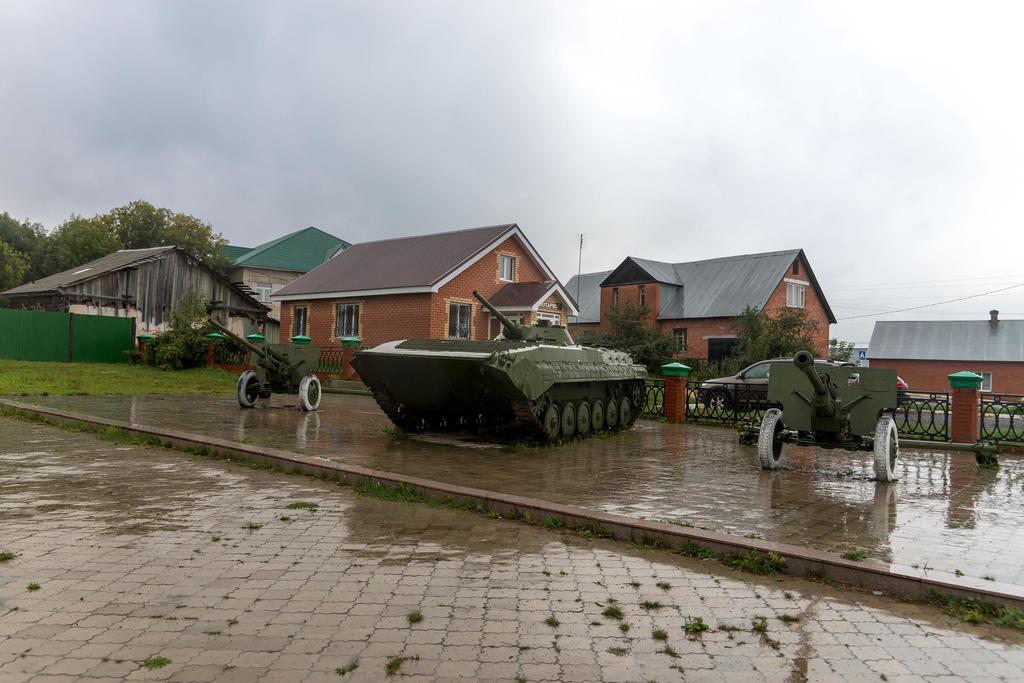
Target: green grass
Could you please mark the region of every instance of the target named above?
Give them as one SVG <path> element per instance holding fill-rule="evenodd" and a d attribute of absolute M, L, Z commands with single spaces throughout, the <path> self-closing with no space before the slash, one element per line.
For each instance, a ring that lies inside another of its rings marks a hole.
<path fill-rule="evenodd" d="M 657 630 L 652 631 L 652 638 L 657 641 L 666 641 L 668 637 L 668 633 L 664 630 L 660 629 L 655 629 Z"/>
<path fill-rule="evenodd" d="M 785 558 L 775 553 L 762 553 L 755 551 L 749 551 L 741 554 L 724 554 L 721 559 L 727 566 L 740 571 L 762 575 L 775 575 L 781 572 L 785 565 Z"/>
<path fill-rule="evenodd" d="M 668 582 L 662 581 L 656 583 L 656 586 L 661 589 L 665 591 L 667 591 L 671 589 L 671 584 Z"/>
<path fill-rule="evenodd" d="M 623 615 L 621 608 L 611 605 L 606 607 L 602 614 L 604 617 L 617 620 L 622 619 Z"/>
<path fill-rule="evenodd" d="M 557 628 L 560 624 L 559 620 L 553 615 L 546 618 L 544 622 L 548 626 L 553 628 Z"/>
<path fill-rule="evenodd" d="M 205 368 L 177 371 L 166 371 L 146 366 L 123 364 L 36 362 L 0 359 L 0 395 L 8 396 L 73 395 L 109 395 L 184 394 L 233 395 L 237 374 L 218 369 Z"/>
<path fill-rule="evenodd" d="M 293 502 L 287 505 L 287 509 L 304 509 L 314 511 L 319 508 L 319 504 L 314 502 L 300 501 L 296 501 L 298 502 Z"/>
<path fill-rule="evenodd" d="M 0 562 L 5 562 L 9 561 L 13 559 L 17 556 L 14 552 L 8 551 L 0 551 Z"/>
<path fill-rule="evenodd" d="M 640 607 L 645 610 L 655 610 L 660 609 L 664 606 L 660 602 L 656 601 L 651 601 L 645 600 L 640 603 Z"/>
<path fill-rule="evenodd" d="M 962 598 L 932 590 L 927 596 L 926 601 L 937 606 L 944 612 L 959 619 L 964 622 L 973 624 L 990 623 L 1006 628 L 1024 630 L 1024 609 L 996 605 L 986 601 L 974 598 Z"/>
<path fill-rule="evenodd" d="M 414 624 L 422 622 L 423 618 L 422 613 L 418 610 L 408 613 L 407 618 L 409 623 Z"/>
<path fill-rule="evenodd" d="M 700 559 L 715 559 L 716 553 L 708 547 L 689 540 L 685 540 L 680 544 L 679 551 L 680 553 L 687 556 Z"/>
<path fill-rule="evenodd" d="M 865 550 L 859 549 L 855 549 L 842 553 L 841 557 L 845 559 L 858 562 L 867 559 L 867 554 Z"/>
<path fill-rule="evenodd" d="M 161 668 L 172 662 L 171 660 L 162 656 L 155 656 L 144 661 L 143 664 L 147 669 L 153 670 Z"/>
<path fill-rule="evenodd" d="M 784 613 L 777 616 L 777 619 L 785 623 L 795 623 L 800 621 L 800 616 Z"/>
<path fill-rule="evenodd" d="M 35 582 L 30 582 L 27 586 L 27 590 L 31 592 L 37 591 L 41 589 L 41 585 L 39 583 Z"/>

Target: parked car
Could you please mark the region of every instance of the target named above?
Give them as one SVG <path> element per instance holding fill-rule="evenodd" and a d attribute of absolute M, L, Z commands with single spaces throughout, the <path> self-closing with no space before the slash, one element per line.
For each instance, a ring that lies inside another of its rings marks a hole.
<path fill-rule="evenodd" d="M 773 405 L 767 400 L 768 382 L 772 366 L 779 364 L 791 364 L 794 360 L 790 357 L 778 357 L 752 364 L 735 375 L 712 379 L 702 382 L 698 389 L 698 397 L 705 405 L 714 410 L 727 410 L 735 407 L 752 410 L 764 409 Z M 839 362 L 822 359 L 815 359 L 815 365 L 844 366 L 855 366 L 849 362 Z"/>

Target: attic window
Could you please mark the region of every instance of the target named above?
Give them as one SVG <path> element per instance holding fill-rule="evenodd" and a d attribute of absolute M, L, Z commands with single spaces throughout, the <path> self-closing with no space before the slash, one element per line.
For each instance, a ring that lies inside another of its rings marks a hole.
<path fill-rule="evenodd" d="M 91 267 L 88 267 L 84 268 L 74 272 L 73 275 L 77 275 L 91 270 L 93 269 Z"/>
<path fill-rule="evenodd" d="M 799 275 L 800 273 L 799 264 L 799 260 L 795 260 L 792 265 L 792 274 L 795 275 Z"/>

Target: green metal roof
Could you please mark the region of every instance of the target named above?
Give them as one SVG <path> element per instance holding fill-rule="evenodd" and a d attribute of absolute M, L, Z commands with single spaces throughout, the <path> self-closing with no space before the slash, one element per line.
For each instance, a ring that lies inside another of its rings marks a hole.
<path fill-rule="evenodd" d="M 253 248 L 235 260 L 234 267 L 266 268 L 300 272 L 309 272 L 342 249 L 350 247 L 350 243 L 314 227 L 308 227 Z"/>
<path fill-rule="evenodd" d="M 236 260 L 242 256 L 250 252 L 254 248 L 232 245 L 224 245 L 221 249 L 221 254 L 232 261 Z"/>

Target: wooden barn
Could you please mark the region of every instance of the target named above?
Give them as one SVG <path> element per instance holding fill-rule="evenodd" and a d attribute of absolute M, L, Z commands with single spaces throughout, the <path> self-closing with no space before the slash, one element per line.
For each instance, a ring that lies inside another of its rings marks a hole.
<path fill-rule="evenodd" d="M 1 292 L 13 307 L 135 318 L 136 334 L 161 332 L 169 327 L 171 313 L 188 293 L 194 293 L 208 303 L 211 316 L 237 333 L 244 334 L 259 330 L 274 340 L 277 336 L 277 325 L 275 320 L 268 325 L 268 307 L 178 247 L 165 246 L 143 249 L 121 250 L 71 269 Z"/>

